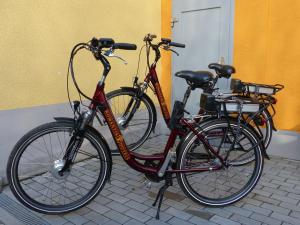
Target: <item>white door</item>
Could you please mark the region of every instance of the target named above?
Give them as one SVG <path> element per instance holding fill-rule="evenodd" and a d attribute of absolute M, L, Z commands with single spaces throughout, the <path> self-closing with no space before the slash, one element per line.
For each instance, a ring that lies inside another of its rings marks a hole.
<path fill-rule="evenodd" d="M 178 100 L 182 100 L 185 91 L 187 86 L 185 80 L 174 76 L 175 72 L 182 70 L 208 70 L 208 64 L 214 62 L 219 62 L 222 57 L 225 64 L 232 64 L 233 20 L 233 4 L 234 0 L 173 0 L 173 10 L 172 14 L 173 18 L 173 35 L 172 39 L 174 42 L 178 42 L 186 44 L 186 48 L 182 49 L 176 48 L 175 50 L 179 52 L 179 57 L 173 54 L 172 61 L 172 101 Z M 199 109 L 200 90 L 196 90 L 191 93 L 186 109 L 193 114 L 197 113 Z M 217 86 L 221 89 L 229 89 L 229 81 L 225 79 L 220 79 Z"/>

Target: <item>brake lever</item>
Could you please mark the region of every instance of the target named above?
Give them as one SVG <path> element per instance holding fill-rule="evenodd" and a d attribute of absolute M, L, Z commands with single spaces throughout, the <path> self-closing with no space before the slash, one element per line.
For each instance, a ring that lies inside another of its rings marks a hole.
<path fill-rule="evenodd" d="M 179 55 L 179 53 L 172 49 L 168 46 L 164 46 L 163 49 L 167 51 L 171 51 L 177 55 L 178 57 Z"/>
<path fill-rule="evenodd" d="M 128 63 L 128 62 L 119 56 L 114 54 L 114 52 L 112 48 L 104 52 L 104 55 L 108 57 L 116 58 L 120 59 L 126 66 Z"/>
<path fill-rule="evenodd" d="M 179 55 L 179 53 L 172 49 L 168 49 L 177 55 L 178 57 Z"/>

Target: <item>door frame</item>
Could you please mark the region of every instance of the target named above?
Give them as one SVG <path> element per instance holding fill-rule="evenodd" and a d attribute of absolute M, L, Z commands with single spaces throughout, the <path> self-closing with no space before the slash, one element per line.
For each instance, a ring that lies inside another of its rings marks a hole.
<path fill-rule="evenodd" d="M 225 63 L 232 65 L 233 63 L 233 58 L 234 38 L 234 26 L 235 4 L 235 0 L 222 0 L 224 1 L 228 1 L 229 3 L 230 12 L 228 13 L 230 14 L 229 19 L 229 24 L 228 31 L 229 29 L 228 36 L 228 44 L 229 48 L 228 55 L 228 61 Z M 171 21 L 173 21 L 174 16 L 175 18 L 176 1 L 172 1 L 172 15 Z M 173 75 L 174 75 L 176 71 L 174 71 L 173 62 L 171 64 L 171 78 L 170 82 L 173 83 Z M 174 92 L 173 87 L 171 91 L 171 109 L 173 108 L 174 96 Z M 172 40 L 176 41 L 174 38 L 174 34 L 175 33 L 171 32 Z M 171 83 L 171 88 L 172 86 L 172 84 Z M 176 22 L 175 25 L 176 27 Z"/>

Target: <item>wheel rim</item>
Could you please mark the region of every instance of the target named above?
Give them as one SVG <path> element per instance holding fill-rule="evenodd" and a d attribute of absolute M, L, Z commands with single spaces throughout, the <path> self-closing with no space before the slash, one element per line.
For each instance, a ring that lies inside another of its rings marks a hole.
<path fill-rule="evenodd" d="M 35 209 L 47 212 L 58 212 L 69 211 L 79 207 L 87 202 L 99 191 L 103 184 L 107 168 L 105 163 L 106 159 L 104 155 L 99 152 L 95 147 L 95 143 L 92 137 L 88 135 L 76 156 L 75 161 L 70 170 L 65 172 L 62 176 L 58 176 L 58 170 L 63 166 L 62 153 L 66 147 L 71 133 L 71 127 L 66 129 L 62 128 L 53 128 L 37 134 L 22 145 L 18 153 L 13 160 L 12 184 L 24 203 Z"/>
<path fill-rule="evenodd" d="M 257 182 L 261 172 L 262 167 L 260 151 L 255 151 L 255 160 L 246 164 L 236 164 L 235 162 L 238 158 L 238 154 L 242 155 L 241 151 L 236 151 L 235 154 L 229 154 L 230 157 L 228 162 L 229 164 L 228 168 L 224 167 L 217 171 L 210 171 L 198 173 L 181 174 L 180 177 L 185 188 L 189 195 L 201 202 L 211 205 L 225 205 L 233 203 L 243 197 L 250 192 Z M 184 168 L 190 167 L 190 165 L 196 166 L 200 163 L 207 162 L 207 165 L 213 166 L 220 165 L 220 162 L 213 157 L 209 157 L 210 155 L 202 144 L 194 148 L 196 136 L 188 144 L 180 165 L 181 169 Z M 220 145 L 220 140 L 216 141 L 215 135 L 210 141 L 209 133 L 205 132 L 209 142 L 217 151 L 218 141 Z M 196 158 L 198 159 L 188 160 L 188 155 L 194 156 L 196 152 L 200 155 L 206 154 L 208 157 Z M 226 146 L 226 141 L 220 149 L 220 155 L 229 146 Z M 249 137 L 249 143 L 252 147 L 254 146 L 253 139 Z M 245 149 L 248 144 L 244 144 Z M 250 145 L 247 149 L 251 150 Z M 218 131 L 216 128 L 214 131 Z M 214 130 L 210 130 L 211 133 Z"/>

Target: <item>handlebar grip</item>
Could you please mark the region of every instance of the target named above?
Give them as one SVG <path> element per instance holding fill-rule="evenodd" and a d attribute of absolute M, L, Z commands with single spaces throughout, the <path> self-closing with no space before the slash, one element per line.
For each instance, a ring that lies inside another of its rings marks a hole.
<path fill-rule="evenodd" d="M 129 50 L 136 50 L 137 48 L 138 47 L 134 44 L 126 43 L 115 43 L 113 46 L 114 49 L 118 49 Z"/>
<path fill-rule="evenodd" d="M 169 45 L 170 46 L 178 47 L 181 48 L 185 48 L 185 44 L 178 43 L 174 42 L 170 42 Z"/>
<path fill-rule="evenodd" d="M 157 35 L 153 34 L 149 34 L 149 37 L 153 39 L 153 38 L 157 38 Z"/>

